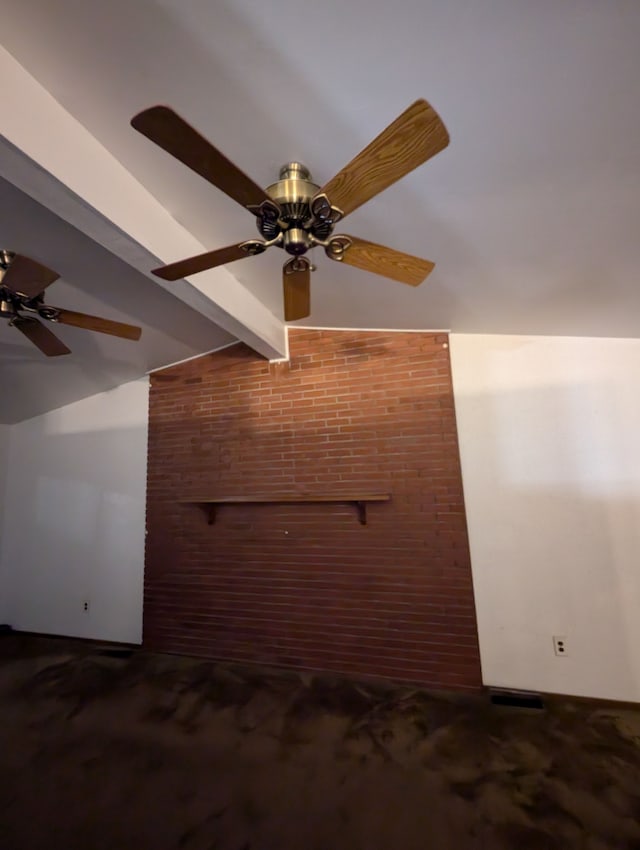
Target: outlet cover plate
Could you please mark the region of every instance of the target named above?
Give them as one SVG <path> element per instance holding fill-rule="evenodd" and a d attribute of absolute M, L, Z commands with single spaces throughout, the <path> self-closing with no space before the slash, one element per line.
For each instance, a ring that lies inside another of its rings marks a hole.
<path fill-rule="evenodd" d="M 553 638 L 553 642 L 554 652 L 556 656 L 561 657 L 566 657 L 568 654 L 568 645 L 566 636 L 554 635 Z"/>

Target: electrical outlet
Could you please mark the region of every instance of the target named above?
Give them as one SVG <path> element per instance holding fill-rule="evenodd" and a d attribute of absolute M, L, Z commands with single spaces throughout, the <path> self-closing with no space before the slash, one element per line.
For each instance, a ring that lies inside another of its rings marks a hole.
<path fill-rule="evenodd" d="M 84 600 L 82 604 L 83 604 L 83 611 L 86 613 L 90 612 L 89 611 L 90 605 L 89 600 Z"/>
<path fill-rule="evenodd" d="M 567 638 L 564 636 L 553 636 L 553 641 L 554 651 L 555 655 L 560 657 L 568 655 L 568 649 Z"/>

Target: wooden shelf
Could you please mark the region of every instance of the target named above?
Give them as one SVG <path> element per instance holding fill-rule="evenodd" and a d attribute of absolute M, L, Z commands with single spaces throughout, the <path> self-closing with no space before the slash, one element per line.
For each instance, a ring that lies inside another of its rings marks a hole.
<path fill-rule="evenodd" d="M 367 503 L 387 501 L 391 500 L 391 494 L 385 493 L 361 494 L 342 493 L 338 494 L 325 494 L 315 495 L 311 494 L 252 496 L 228 496 L 212 498 L 208 497 L 196 497 L 178 500 L 183 504 L 194 504 L 200 506 L 206 511 L 210 525 L 215 523 L 216 513 L 218 506 L 233 504 L 275 504 L 298 503 L 347 503 L 352 504 L 357 508 L 359 522 L 364 525 L 367 523 L 366 509 Z"/>

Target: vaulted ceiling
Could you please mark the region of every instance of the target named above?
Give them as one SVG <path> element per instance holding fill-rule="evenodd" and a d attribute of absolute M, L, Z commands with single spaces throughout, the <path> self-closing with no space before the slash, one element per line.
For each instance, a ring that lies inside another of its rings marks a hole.
<path fill-rule="evenodd" d="M 97 264 L 102 249 L 116 255 L 145 282 L 111 298 L 116 315 L 141 316 L 152 286 L 168 304 L 198 312 L 211 327 L 211 340 L 243 338 L 268 358 L 285 355 L 281 297 L 282 252 L 276 250 L 167 286 L 147 276 L 152 266 L 258 235 L 251 215 L 135 132 L 128 122 L 136 112 L 158 102 L 172 106 L 260 185 L 272 183 L 284 161 L 302 160 L 321 185 L 417 97 L 426 97 L 440 113 L 452 140 L 447 150 L 351 215 L 343 230 L 436 261 L 436 270 L 417 290 L 329 261 L 319 250 L 312 282 L 312 314 L 303 324 L 335 327 L 445 329 L 462 332 L 636 337 L 640 332 L 640 239 L 640 5 L 634 0 L 501 1 L 399 0 L 395 3 L 329 0 L 319 3 L 186 0 L 118 0 L 96 4 L 78 0 L 34 0 L 21 4 L 3 0 L 1 70 L 15 85 L 3 86 L 1 176 L 95 242 Z M 34 231 L 30 253 L 46 264 L 43 239 Z"/>

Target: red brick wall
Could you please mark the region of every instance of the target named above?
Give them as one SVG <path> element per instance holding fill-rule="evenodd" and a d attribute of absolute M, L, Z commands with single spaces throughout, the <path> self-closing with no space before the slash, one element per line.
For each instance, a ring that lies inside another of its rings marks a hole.
<path fill-rule="evenodd" d="M 409 681 L 450 689 L 474 689 L 480 686 L 480 668 L 447 339 L 444 334 L 291 330 L 291 363 L 269 364 L 241 344 L 154 374 L 151 380 L 148 486 L 148 527 L 144 611 L 144 643 L 150 649 Z M 191 496 L 314 494 L 390 492 L 392 501 L 368 505 L 368 525 L 360 525 L 353 505 L 301 503 L 220 506 L 213 526 L 199 507 L 178 502 Z"/>

